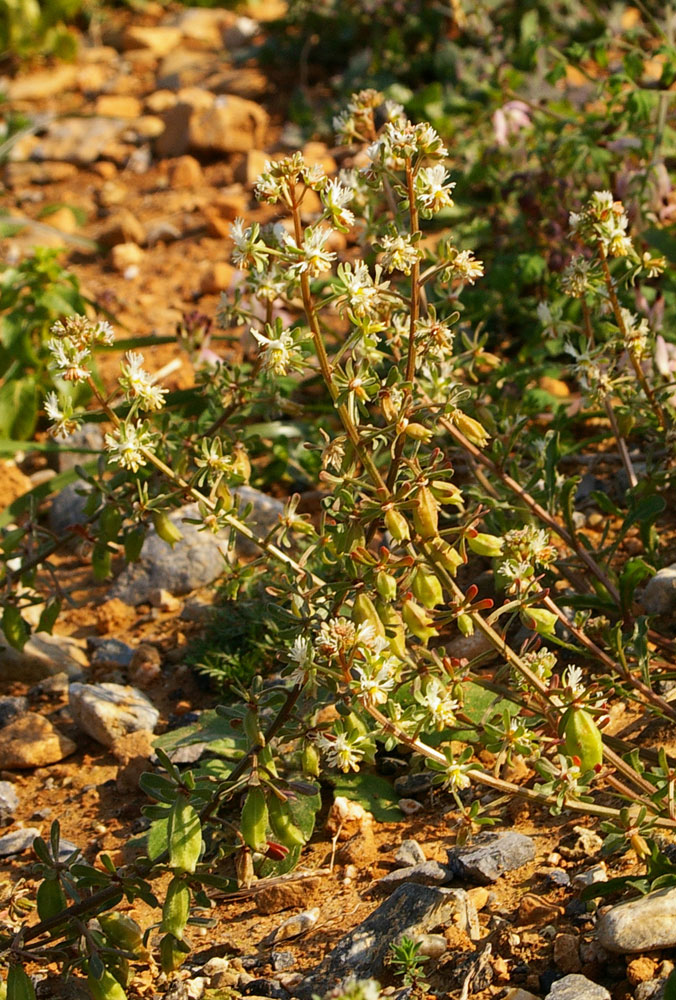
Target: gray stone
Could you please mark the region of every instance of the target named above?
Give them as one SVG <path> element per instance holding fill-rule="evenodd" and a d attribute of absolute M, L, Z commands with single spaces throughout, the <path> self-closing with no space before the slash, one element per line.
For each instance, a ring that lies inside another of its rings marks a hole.
<path fill-rule="evenodd" d="M 448 882 L 453 878 L 453 874 L 446 867 L 435 861 L 425 861 L 425 862 L 392 871 L 377 881 L 377 888 L 387 891 L 391 891 L 401 884 L 412 883 L 423 885 L 442 885 Z"/>
<path fill-rule="evenodd" d="M 664 1000 L 668 978 L 659 978 L 637 984 L 634 996 L 636 1000 Z"/>
<path fill-rule="evenodd" d="M 121 134 L 128 126 L 128 121 L 121 119 L 98 117 L 66 118 L 56 118 L 46 128 L 44 137 L 31 150 L 31 159 L 38 160 L 64 161 L 84 165 L 94 162 L 111 146 L 116 142 Z"/>
<path fill-rule="evenodd" d="M 296 960 L 293 952 L 280 950 L 281 951 L 272 951 L 270 957 L 273 968 L 277 973 L 288 969 L 294 966 Z"/>
<path fill-rule="evenodd" d="M 608 877 L 606 868 L 604 864 L 600 863 L 586 870 L 575 875 L 572 880 L 573 884 L 577 887 L 585 887 L 595 883 L 608 881 Z"/>
<path fill-rule="evenodd" d="M 554 983 L 545 1000 L 611 1000 L 611 995 L 605 988 L 578 974 L 572 974 L 564 977 Z"/>
<path fill-rule="evenodd" d="M 614 907 L 602 915 L 597 926 L 597 937 L 603 948 L 610 952 L 627 954 L 650 951 L 662 948 L 670 948 L 676 946 L 676 887 L 662 889 L 626 903 Z"/>
<path fill-rule="evenodd" d="M 91 665 L 114 668 L 125 668 L 130 665 L 135 652 L 133 647 L 118 639 L 104 638 L 106 639 L 90 639 L 90 645 L 94 645 L 94 650 L 91 656 Z"/>
<path fill-rule="evenodd" d="M 0 698 L 0 729 L 24 713 L 27 709 L 28 703 L 26 697 L 20 696 L 5 696 Z"/>
<path fill-rule="evenodd" d="M 106 746 L 111 746 L 120 737 L 132 732 L 143 730 L 153 731 L 159 719 L 159 712 L 144 694 L 134 687 L 112 683 L 92 684 L 75 683 L 70 685 L 69 693 L 70 709 L 74 720 L 81 729 L 98 742 Z"/>
<path fill-rule="evenodd" d="M 199 518 L 197 506 L 192 503 L 170 514 L 170 519 L 183 534 L 183 538 L 172 548 L 159 537 L 153 528 L 148 533 L 138 562 L 130 564 L 121 572 L 110 591 L 110 597 L 116 597 L 131 605 L 149 603 L 152 592 L 163 589 L 175 595 L 184 594 L 210 584 L 224 573 L 230 542 L 230 531 L 225 531 L 214 534 L 207 530 L 198 531 L 199 525 L 184 523 L 183 518 Z M 262 536 L 278 525 L 284 506 L 280 501 L 243 485 L 232 492 L 239 498 L 241 510 L 251 505 L 251 512 L 245 521 Z M 238 534 L 234 539 L 236 556 L 251 556 L 259 551 L 256 545 Z"/>
<path fill-rule="evenodd" d="M 13 784 L 8 781 L 0 781 L 0 822 L 4 823 L 13 818 L 15 812 L 19 805 L 19 799 Z"/>
<path fill-rule="evenodd" d="M 101 425 L 93 423 L 84 423 L 76 431 L 71 434 L 63 445 L 64 451 L 59 452 L 58 459 L 59 470 L 62 472 L 67 471 L 92 460 L 103 450 L 104 436 L 101 429 Z M 83 449 L 78 451 L 73 449 Z"/>
<path fill-rule="evenodd" d="M 413 865 L 421 864 L 425 862 L 426 858 L 423 850 L 417 841 L 411 838 L 403 840 L 395 855 L 395 860 L 400 867 L 409 867 Z"/>
<path fill-rule="evenodd" d="M 639 598 L 644 611 L 648 614 L 669 614 L 676 610 L 676 563 L 662 569 L 650 579 Z"/>
<path fill-rule="evenodd" d="M 17 830 L 0 837 L 0 857 L 5 857 L 20 853 L 32 847 L 33 842 L 36 837 L 40 836 L 40 830 L 34 827 L 29 827 Z"/>
<path fill-rule="evenodd" d="M 81 642 L 71 637 L 53 635 L 41 632 L 32 634 L 21 651 L 8 647 L 0 647 L 0 680 L 20 680 L 26 682 L 34 682 L 59 673 L 65 673 L 72 678 L 81 676 L 88 663 Z"/>
<path fill-rule="evenodd" d="M 62 837 L 59 842 L 59 848 L 57 860 L 60 862 L 64 862 L 75 852 L 81 853 L 79 847 L 70 841 Z"/>
<path fill-rule="evenodd" d="M 396 793 L 400 796 L 414 798 L 418 796 L 423 796 L 432 789 L 433 779 L 433 773 L 428 771 L 419 773 L 403 775 L 394 780 L 393 786 Z"/>
<path fill-rule="evenodd" d="M 64 536 L 72 527 L 84 524 L 87 519 L 85 508 L 87 501 L 87 494 L 91 488 L 85 482 L 79 481 L 69 484 L 53 498 L 48 514 L 48 522 L 51 530 L 60 537 Z"/>
<path fill-rule="evenodd" d="M 485 833 L 478 837 L 471 845 L 455 847 L 448 851 L 448 865 L 451 871 L 456 877 L 482 885 L 486 885 L 495 881 L 505 872 L 519 868 L 535 858 L 535 848 L 532 839 L 526 835 L 511 831 L 503 834 Z"/>
<path fill-rule="evenodd" d="M 468 932 L 475 940 L 479 934 L 478 918 L 472 902 L 463 890 L 434 887 L 407 883 L 400 886 L 365 920 L 342 938 L 326 958 L 296 989 L 297 995 L 304 998 L 316 993 L 322 995 L 338 981 L 350 977 L 360 979 L 376 976 L 380 973 L 391 942 L 396 941 L 405 935 L 414 938 L 452 922 L 459 930 Z"/>

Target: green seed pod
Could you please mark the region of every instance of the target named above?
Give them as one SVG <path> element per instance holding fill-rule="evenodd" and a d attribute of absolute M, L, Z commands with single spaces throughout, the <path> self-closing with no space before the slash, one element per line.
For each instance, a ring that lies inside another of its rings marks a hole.
<path fill-rule="evenodd" d="M 248 483 L 251 475 L 251 463 L 247 451 L 241 443 L 234 445 L 233 454 L 233 471 L 244 480 L 245 483 Z"/>
<path fill-rule="evenodd" d="M 463 508 L 464 503 L 461 491 L 458 487 L 446 481 L 439 480 L 430 482 L 430 488 L 433 495 L 438 502 L 442 504 L 452 504 Z"/>
<path fill-rule="evenodd" d="M 31 980 L 23 969 L 17 965 L 10 965 L 7 980 L 7 990 L 8 1000 L 36 1000 L 36 994 Z"/>
<path fill-rule="evenodd" d="M 270 826 L 278 841 L 284 846 L 290 849 L 298 846 L 303 847 L 307 841 L 301 830 L 292 822 L 288 802 L 282 802 L 276 795 L 272 794 L 268 806 Z"/>
<path fill-rule="evenodd" d="M 390 602 L 396 600 L 397 588 L 397 582 L 395 577 L 387 573 L 383 570 L 376 572 L 375 582 L 378 593 L 383 601 Z"/>
<path fill-rule="evenodd" d="M 67 906 L 65 894 L 58 880 L 54 879 L 45 879 L 38 888 L 36 896 L 37 909 L 40 919 L 44 921 L 57 916 L 63 912 Z"/>
<path fill-rule="evenodd" d="M 179 529 L 172 521 L 166 512 L 157 511 L 153 513 L 153 523 L 156 531 L 159 537 L 173 548 L 175 544 L 183 538 L 183 534 Z"/>
<path fill-rule="evenodd" d="M 430 540 L 430 545 L 434 554 L 434 557 L 445 570 L 453 577 L 455 577 L 459 566 L 464 562 L 462 555 L 454 548 L 442 538 L 438 537 Z"/>
<path fill-rule="evenodd" d="M 309 741 L 303 743 L 301 754 L 302 766 L 302 770 L 304 774 L 314 777 L 318 777 L 320 772 L 320 761 L 319 754 L 315 745 Z"/>
<path fill-rule="evenodd" d="M 183 795 L 179 794 L 169 815 L 168 830 L 169 852 L 169 866 L 179 873 L 194 873 L 202 847 L 202 839 L 201 826 L 198 814 L 188 800 Z"/>
<path fill-rule="evenodd" d="M 142 548 L 145 540 L 146 532 L 142 525 L 126 532 L 124 536 L 124 553 L 126 562 L 136 562 L 140 557 Z"/>
<path fill-rule="evenodd" d="M 123 987 L 111 972 L 106 967 L 100 979 L 96 978 L 90 969 L 87 976 L 87 985 L 93 1000 L 127 1000 L 126 993 Z"/>
<path fill-rule="evenodd" d="M 563 724 L 564 748 L 567 757 L 575 756 L 579 758 L 582 771 L 585 772 L 593 769 L 603 761 L 603 743 L 601 733 L 591 715 L 583 709 L 574 708 L 564 716 Z"/>
<path fill-rule="evenodd" d="M 503 540 L 496 536 L 485 533 L 478 533 L 474 536 L 467 535 L 467 544 L 472 551 L 477 554 L 493 558 L 499 557 L 502 553 L 503 547 Z"/>
<path fill-rule="evenodd" d="M 416 503 L 413 509 L 413 519 L 416 530 L 423 540 L 434 537 L 438 535 L 438 515 L 439 505 L 428 487 L 421 487 L 417 494 Z"/>
<path fill-rule="evenodd" d="M 10 646 L 18 650 L 22 650 L 29 635 L 29 629 L 20 612 L 16 606 L 8 604 L 4 608 L 2 619 L 2 628 L 5 636 Z"/>
<path fill-rule="evenodd" d="M 544 635 L 550 635 L 554 633 L 556 623 L 558 619 L 556 614 L 545 609 L 532 607 L 527 607 L 520 610 L 520 619 L 525 626 Z"/>
<path fill-rule="evenodd" d="M 353 603 L 352 615 L 352 619 L 357 625 L 366 624 L 371 625 L 374 629 L 377 635 L 385 637 L 385 628 L 379 616 L 373 603 L 369 597 L 362 592 L 358 594 Z"/>
<path fill-rule="evenodd" d="M 404 541 L 410 539 L 410 533 L 406 517 L 399 511 L 391 507 L 384 513 L 384 519 L 387 530 L 395 541 Z"/>
<path fill-rule="evenodd" d="M 428 609 L 432 609 L 437 606 L 444 603 L 443 591 L 440 582 L 434 573 L 426 567 L 422 566 L 417 566 L 414 572 L 411 583 L 411 588 L 414 595 L 421 604 Z"/>
<path fill-rule="evenodd" d="M 468 637 L 474 634 L 475 629 L 473 621 L 471 616 L 465 612 L 461 612 L 457 617 L 456 621 L 459 630 L 463 636 Z"/>
<path fill-rule="evenodd" d="M 266 836 L 269 818 L 265 795 L 260 785 L 254 785 L 249 788 L 242 810 L 240 824 L 241 833 L 245 842 L 253 851 L 260 851 L 266 843 Z"/>
<path fill-rule="evenodd" d="M 163 972 L 167 974 L 177 970 L 182 965 L 190 951 L 189 947 L 178 940 L 172 934 L 166 934 L 162 939 L 160 943 L 160 965 Z"/>
<path fill-rule="evenodd" d="M 225 483 L 221 482 L 216 489 L 216 493 L 221 503 L 220 508 L 222 512 L 227 513 L 231 511 L 234 505 L 232 494 L 229 488 Z"/>
<path fill-rule="evenodd" d="M 386 637 L 388 641 L 390 650 L 398 659 L 405 659 L 407 654 L 405 629 L 401 614 L 394 608 L 390 605 L 386 605 L 378 602 L 377 608 L 379 616 L 386 627 Z"/>
<path fill-rule="evenodd" d="M 108 506 L 102 512 L 99 519 L 102 537 L 110 541 L 115 541 L 123 521 L 123 518 L 119 511 L 112 507 Z"/>
<path fill-rule="evenodd" d="M 169 933 L 181 941 L 189 917 L 191 898 L 191 893 L 189 887 L 182 879 L 176 877 L 169 883 L 163 906 L 160 930 L 164 933 Z"/>
<path fill-rule="evenodd" d="M 132 976 L 132 972 L 129 960 L 125 956 L 119 955 L 106 956 L 107 966 L 108 970 L 122 987 L 126 988 L 131 980 Z"/>
<path fill-rule="evenodd" d="M 411 633 L 418 638 L 425 644 L 432 637 L 438 634 L 437 630 L 433 626 L 433 620 L 428 614 L 426 610 L 414 601 L 410 599 L 404 602 L 402 609 L 403 620 Z"/>
<path fill-rule="evenodd" d="M 459 410 L 455 410 L 452 415 L 452 420 L 455 425 L 466 438 L 477 447 L 484 448 L 491 437 L 480 422 Z"/>
<path fill-rule="evenodd" d="M 145 948 L 143 942 L 143 931 L 139 924 L 128 915 L 116 912 L 112 912 L 107 914 L 103 914 L 98 917 L 99 922 L 109 942 L 113 946 L 132 953 L 137 956 L 145 954 Z"/>
<path fill-rule="evenodd" d="M 430 441 L 433 435 L 432 431 L 421 424 L 416 422 L 409 422 L 404 429 L 404 434 L 413 440 L 417 440 L 426 443 Z"/>

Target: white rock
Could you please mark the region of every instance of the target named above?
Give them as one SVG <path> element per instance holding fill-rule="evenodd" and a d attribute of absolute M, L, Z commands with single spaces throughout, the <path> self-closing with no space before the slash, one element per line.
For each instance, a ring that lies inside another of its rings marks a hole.
<path fill-rule="evenodd" d="M 159 713 L 147 697 L 134 687 L 112 683 L 92 684 L 75 683 L 70 685 L 69 691 L 70 709 L 74 720 L 80 728 L 98 742 L 109 747 L 119 738 L 128 733 L 143 730 L 153 731 L 159 719 Z"/>
<path fill-rule="evenodd" d="M 670 948 L 676 946 L 676 888 L 671 887 L 656 891 L 629 902 L 613 907 L 602 916 L 597 927 L 597 937 L 603 948 L 610 952 L 627 954 L 641 952 L 647 952 L 661 948 Z"/>
<path fill-rule="evenodd" d="M 611 995 L 605 988 L 578 974 L 572 974 L 566 976 L 554 983 L 550 992 L 545 1000 L 611 1000 Z"/>
<path fill-rule="evenodd" d="M 659 571 L 646 585 L 640 598 L 644 611 L 648 614 L 668 614 L 676 609 L 676 563 Z"/>

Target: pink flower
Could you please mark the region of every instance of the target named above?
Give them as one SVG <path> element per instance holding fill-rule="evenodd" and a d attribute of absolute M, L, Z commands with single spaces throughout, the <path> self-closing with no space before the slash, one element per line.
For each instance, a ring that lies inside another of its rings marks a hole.
<path fill-rule="evenodd" d="M 530 108 L 523 101 L 515 100 L 507 103 L 495 111 L 492 117 L 494 132 L 497 144 L 502 148 L 509 146 L 509 137 L 516 134 L 523 129 L 531 127 Z"/>

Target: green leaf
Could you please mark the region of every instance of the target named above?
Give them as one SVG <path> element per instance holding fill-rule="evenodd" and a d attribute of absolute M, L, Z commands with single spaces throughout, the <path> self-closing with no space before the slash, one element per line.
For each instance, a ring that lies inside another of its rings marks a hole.
<path fill-rule="evenodd" d="M 358 802 L 374 816 L 379 822 L 390 822 L 402 820 L 403 815 L 397 804 L 399 796 L 389 782 L 383 778 L 364 771 L 352 774 L 342 774 L 334 780 L 334 793 Z"/>
<path fill-rule="evenodd" d="M 663 1000 L 676 1000 L 676 970 L 673 970 L 669 976 L 665 985 Z"/>

